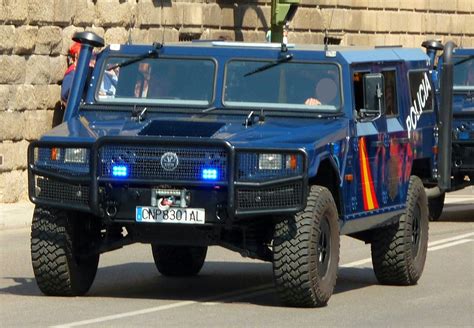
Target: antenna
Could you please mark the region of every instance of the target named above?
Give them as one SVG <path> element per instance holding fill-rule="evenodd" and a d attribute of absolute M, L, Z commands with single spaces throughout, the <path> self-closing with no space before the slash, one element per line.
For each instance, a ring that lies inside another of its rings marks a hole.
<path fill-rule="evenodd" d="M 287 52 L 288 50 L 288 46 L 287 48 L 288 42 L 288 36 L 289 22 L 287 21 L 284 26 L 283 29 L 283 36 L 281 46 L 281 52 Z"/>
<path fill-rule="evenodd" d="M 131 24 L 130 23 L 128 34 L 128 39 L 127 44 L 129 44 L 129 45 L 133 43 L 132 40 L 132 32 L 135 27 L 136 23 L 136 17 L 133 13 L 132 15 Z"/>
<path fill-rule="evenodd" d="M 332 25 L 332 21 L 334 13 L 335 8 L 333 8 L 331 13 L 330 22 L 329 20 L 329 25 L 325 27 L 324 45 L 324 50 L 327 51 L 328 51 L 329 39 L 329 29 L 330 29 Z"/>
<path fill-rule="evenodd" d="M 161 11 L 161 22 L 164 22 L 164 25 L 163 23 L 161 24 L 162 30 L 162 36 L 161 45 L 164 45 L 165 27 L 167 23 L 167 21 L 164 14 L 164 1 L 160 1 Z"/>
<path fill-rule="evenodd" d="M 164 25 L 162 25 L 162 37 L 161 44 L 163 45 L 164 43 L 165 29 Z M 166 22 L 165 20 L 165 24 L 166 26 Z"/>

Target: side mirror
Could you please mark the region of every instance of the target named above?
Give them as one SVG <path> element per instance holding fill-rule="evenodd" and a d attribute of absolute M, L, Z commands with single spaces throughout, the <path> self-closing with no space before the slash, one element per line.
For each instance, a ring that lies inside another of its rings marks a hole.
<path fill-rule="evenodd" d="M 385 112 L 384 89 L 384 78 L 382 74 L 378 73 L 364 75 L 363 79 L 364 97 L 364 108 L 360 109 L 360 118 L 365 119 L 375 119 L 381 116 Z"/>

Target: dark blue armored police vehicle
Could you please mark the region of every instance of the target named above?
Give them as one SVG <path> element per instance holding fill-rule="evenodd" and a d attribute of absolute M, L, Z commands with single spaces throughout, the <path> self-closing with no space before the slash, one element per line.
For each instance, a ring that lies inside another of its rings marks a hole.
<path fill-rule="evenodd" d="M 75 34 L 82 47 L 63 123 L 31 144 L 29 151 L 29 196 L 36 205 L 32 224 L 31 247 L 34 272 L 39 287 L 47 295 L 80 295 L 86 293 L 94 280 L 100 254 L 134 242 L 149 243 L 158 272 L 168 276 L 196 275 L 204 264 L 208 245 L 220 245 L 249 257 L 272 262 L 276 288 L 284 304 L 308 307 L 325 305 L 333 292 L 338 269 L 340 234 L 349 235 L 371 244 L 373 265 L 377 278 L 382 284 L 414 285 L 421 276 L 426 258 L 428 234 L 428 206 L 423 181 L 431 179 L 435 160 L 432 149 L 436 142 L 433 88 L 429 71 L 433 68 L 429 57 L 418 49 L 390 48 L 351 48 L 220 42 L 200 42 L 163 45 L 111 45 L 99 53 L 94 69 L 89 73 L 89 62 L 93 47 L 103 45 L 103 41 L 91 32 Z"/>
<path fill-rule="evenodd" d="M 433 71 L 433 78 L 438 102 L 441 109 L 439 113 L 439 119 L 443 121 L 450 133 L 441 149 L 446 152 L 442 157 L 446 158 L 445 168 L 448 179 L 442 183 L 443 188 L 435 193 L 428 191 L 429 199 L 430 220 L 438 220 L 443 208 L 446 191 L 454 191 L 474 184 L 474 49 L 457 47 L 452 43 L 448 43 L 445 47 L 437 41 L 428 41 L 424 43 L 434 60 L 437 50 L 444 50 L 443 56 L 439 56 L 437 69 Z M 452 96 L 444 98 L 445 102 L 440 101 L 442 93 L 447 91 L 448 87 L 452 88 Z M 452 66 L 452 72 L 442 68 L 447 65 Z M 443 88 L 443 80 L 447 80 L 444 84 L 448 86 Z"/>

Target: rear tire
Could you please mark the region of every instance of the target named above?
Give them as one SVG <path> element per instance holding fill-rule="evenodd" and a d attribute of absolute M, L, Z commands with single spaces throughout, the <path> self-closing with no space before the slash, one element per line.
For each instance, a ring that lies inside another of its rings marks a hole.
<path fill-rule="evenodd" d="M 374 231 L 371 247 L 373 268 L 378 281 L 383 284 L 398 285 L 412 285 L 416 284 L 423 272 L 427 252 L 428 236 L 428 202 L 422 182 L 418 177 L 412 176 L 410 179 L 407 200 L 407 205 L 405 213 L 401 216 L 398 223 L 384 228 L 379 229 Z"/>
<path fill-rule="evenodd" d="M 327 188 L 319 186 L 312 186 L 307 201 L 307 206 L 303 211 L 276 224 L 273 242 L 273 267 L 274 279 L 277 291 L 283 303 L 290 306 L 305 307 L 320 307 L 326 305 L 333 292 L 337 276 L 340 243 L 338 215 L 336 205 L 330 192 Z"/>
<path fill-rule="evenodd" d="M 162 275 L 169 276 L 190 276 L 197 275 L 200 271 L 205 261 L 207 250 L 207 246 L 181 246 L 159 245 L 152 245 L 152 251 L 155 264 L 158 270 Z"/>
<path fill-rule="evenodd" d="M 37 284 L 41 291 L 46 295 L 63 296 L 79 296 L 84 294 L 90 289 L 96 274 L 100 254 L 90 251 L 99 237 L 100 230 L 91 216 L 78 217 L 78 213 L 36 206 L 31 229 L 31 253 L 33 269 Z"/>
<path fill-rule="evenodd" d="M 430 198 L 428 198 L 429 213 L 429 217 L 430 221 L 438 221 L 442 213 L 444 205 L 445 197 L 445 193 L 443 192 L 442 194 L 436 197 Z"/>

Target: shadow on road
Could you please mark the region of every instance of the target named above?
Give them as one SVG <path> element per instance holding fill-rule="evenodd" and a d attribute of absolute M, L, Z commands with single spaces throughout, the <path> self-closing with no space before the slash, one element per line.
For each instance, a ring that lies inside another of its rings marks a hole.
<path fill-rule="evenodd" d="M 265 306 L 281 306 L 272 286 L 273 282 L 271 263 L 225 262 L 208 261 L 198 276 L 182 278 L 171 278 L 162 276 L 157 272 L 153 263 L 131 263 L 99 268 L 95 281 L 90 291 L 85 297 L 98 298 L 153 299 L 172 301 L 209 301 L 221 303 L 243 302 Z M 335 294 L 363 288 L 377 284 L 372 268 L 340 268 L 336 287 Z M 12 280 L 16 285 L 0 289 L 0 294 L 11 294 L 25 296 L 42 296 L 33 278 L 3 277 Z M 256 296 L 242 297 L 237 300 L 228 299 L 228 295 L 245 295 L 239 291 L 246 289 L 264 290 L 263 296 L 255 297 Z"/>
<path fill-rule="evenodd" d="M 444 205 L 443 212 L 439 220 L 437 221 L 454 222 L 474 222 L 474 199 L 472 204 L 463 204 L 449 203 Z"/>

